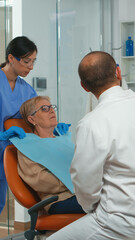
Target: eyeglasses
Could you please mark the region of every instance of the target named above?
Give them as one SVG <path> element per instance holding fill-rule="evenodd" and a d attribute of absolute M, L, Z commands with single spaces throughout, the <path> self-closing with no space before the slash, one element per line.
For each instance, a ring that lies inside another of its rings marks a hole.
<path fill-rule="evenodd" d="M 42 105 L 42 106 L 32 113 L 31 116 L 32 116 L 41 109 L 43 112 L 49 112 L 49 111 L 51 108 L 55 110 L 56 111 L 57 110 L 57 106 L 55 105 L 49 105 L 51 106 L 46 105 Z"/>
<path fill-rule="evenodd" d="M 18 58 L 20 57 L 15 57 L 16 60 L 20 62 L 23 66 L 28 67 L 34 66 L 36 62 L 36 59 L 35 59 L 32 61 L 28 59 Z"/>

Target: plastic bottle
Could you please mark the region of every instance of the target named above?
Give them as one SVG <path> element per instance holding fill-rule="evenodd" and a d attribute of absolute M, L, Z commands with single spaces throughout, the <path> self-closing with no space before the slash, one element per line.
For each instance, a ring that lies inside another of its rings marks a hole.
<path fill-rule="evenodd" d="M 131 40 L 131 36 L 128 36 L 128 40 L 126 42 L 126 56 L 133 56 L 134 55 L 134 51 L 133 40 Z"/>

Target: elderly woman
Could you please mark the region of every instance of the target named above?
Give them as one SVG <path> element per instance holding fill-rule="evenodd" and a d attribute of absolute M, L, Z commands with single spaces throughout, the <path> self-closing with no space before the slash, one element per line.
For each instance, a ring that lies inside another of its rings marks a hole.
<path fill-rule="evenodd" d="M 82 213 L 83 211 L 81 207 L 78 203 L 75 196 L 69 191 L 65 185 L 46 168 L 44 166 L 37 163 L 31 160 L 24 155 L 18 150 L 18 170 L 19 174 L 23 180 L 37 192 L 41 200 L 54 195 L 58 195 L 59 198 L 58 201 L 44 208 L 49 214 L 66 213 Z M 57 121 L 55 112 L 56 108 L 56 105 L 52 105 L 50 101 L 49 97 L 37 96 L 23 103 L 20 109 L 20 112 L 23 118 L 26 122 L 31 128 L 34 134 L 38 135 L 42 138 L 55 138 L 54 129 L 57 125 Z"/>

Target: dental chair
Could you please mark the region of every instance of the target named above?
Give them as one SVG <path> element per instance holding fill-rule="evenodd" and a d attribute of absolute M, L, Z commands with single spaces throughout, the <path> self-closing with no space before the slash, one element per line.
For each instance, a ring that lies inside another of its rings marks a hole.
<path fill-rule="evenodd" d="M 84 216 L 86 214 L 64 214 L 44 215 L 38 216 L 38 211 L 48 204 L 57 200 L 59 196 L 54 196 L 47 199 L 41 201 L 38 196 L 36 192 L 32 189 L 22 180 L 18 174 L 17 167 L 17 150 L 15 146 L 13 145 L 8 145 L 5 150 L 4 153 L 4 168 L 6 177 L 8 184 L 8 185 L 16 200 L 24 207 L 28 209 L 28 212 L 30 216 L 31 221 L 31 225 L 29 230 L 25 231 L 24 235 L 27 240 L 33 240 L 36 235 L 45 234 L 46 231 L 56 231 L 60 229 L 78 219 Z M 4 125 L 6 130 L 10 128 L 12 126 L 16 126 L 21 127 L 23 128 L 25 132 L 31 132 L 31 130 L 27 124 L 25 123 L 23 119 L 8 119 L 10 120 L 6 120 Z"/>

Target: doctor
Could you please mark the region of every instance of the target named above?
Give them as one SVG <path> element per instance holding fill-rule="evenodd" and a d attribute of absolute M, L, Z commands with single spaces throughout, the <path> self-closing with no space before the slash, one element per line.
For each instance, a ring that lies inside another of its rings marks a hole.
<path fill-rule="evenodd" d="M 14 134 L 16 134 L 21 137 L 24 137 L 25 133 L 21 130 L 12 128 L 7 133 L 2 133 L 4 130 L 4 123 L 6 119 L 13 118 L 21 118 L 19 111 L 19 109 L 23 102 L 38 95 L 36 92 L 22 77 L 26 77 L 33 68 L 36 61 L 37 52 L 37 48 L 34 42 L 24 36 L 20 36 L 22 37 L 17 37 L 12 40 L 7 47 L 6 52 L 6 61 L 0 65 L 0 132 L 1 130 L 0 137 L 1 140 L 8 140 L 8 138 Z M 0 214 L 4 207 L 6 198 L 7 184 L 4 171 L 3 164 L 3 155 L 5 147 L 11 143 L 8 141 L 0 141 Z M 60 124 L 58 127 L 60 128 L 59 131 L 67 131 L 70 125 L 66 124 Z"/>
<path fill-rule="evenodd" d="M 120 81 L 116 76 L 116 64 L 112 56 L 104 52 L 97 51 L 90 53 L 84 57 L 79 65 L 79 73 L 82 87 L 87 91 L 91 91 L 95 95 L 98 100 L 98 104 L 94 110 L 86 115 L 78 124 L 77 129 L 76 147 L 74 157 L 71 166 L 71 176 L 75 191 L 78 201 L 87 214 L 86 216 L 71 224 L 57 232 L 48 238 L 48 240 L 83 240 L 111 240 L 135 240 L 135 110 L 135 93 L 131 90 L 123 90 L 120 86 Z"/>

